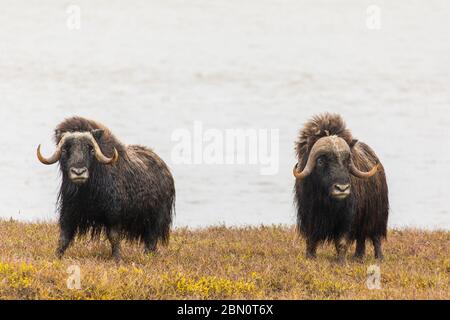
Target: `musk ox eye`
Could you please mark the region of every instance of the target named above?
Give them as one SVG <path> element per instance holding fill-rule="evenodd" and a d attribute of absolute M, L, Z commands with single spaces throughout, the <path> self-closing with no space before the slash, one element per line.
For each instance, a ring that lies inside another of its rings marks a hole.
<path fill-rule="evenodd" d="M 321 166 L 323 166 L 325 163 L 326 162 L 323 156 L 321 158 L 320 156 L 317 160 L 316 165 Z"/>
<path fill-rule="evenodd" d="M 94 154 L 94 147 L 92 145 L 89 145 L 88 149 L 89 147 L 89 152 L 92 154 Z"/>

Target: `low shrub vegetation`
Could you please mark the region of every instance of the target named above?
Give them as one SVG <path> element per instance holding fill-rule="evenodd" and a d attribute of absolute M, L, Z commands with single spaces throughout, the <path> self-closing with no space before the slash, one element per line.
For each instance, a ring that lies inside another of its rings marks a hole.
<path fill-rule="evenodd" d="M 369 267 L 376 264 L 371 250 L 363 263 L 352 260 L 350 251 L 345 265 L 336 263 L 334 246 L 326 244 L 319 248 L 317 260 L 308 260 L 304 258 L 305 248 L 304 241 L 298 237 L 293 227 L 283 226 L 266 226 L 231 228 L 220 226 L 195 230 L 180 228 L 173 230 L 168 247 L 160 247 L 157 253 L 145 255 L 142 245 L 123 243 L 123 260 L 117 264 L 111 259 L 109 243 L 104 239 L 93 241 L 87 238 L 76 240 L 61 261 L 55 257 L 58 234 L 58 226 L 52 223 L 27 223 L 0 220 L 0 299 L 7 299 L 450 299 L 450 231 L 389 230 L 388 241 L 384 244 L 385 261 L 380 264 L 380 289 L 370 289 L 367 284 L 370 274 Z M 80 275 L 78 285 L 70 284 L 77 275 L 76 269 Z"/>

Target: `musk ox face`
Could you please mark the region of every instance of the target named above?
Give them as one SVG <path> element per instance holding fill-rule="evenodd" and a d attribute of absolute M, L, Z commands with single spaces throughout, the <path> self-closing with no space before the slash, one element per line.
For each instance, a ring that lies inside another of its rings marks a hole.
<path fill-rule="evenodd" d="M 311 175 L 319 185 L 321 190 L 332 198 L 338 200 L 346 199 L 351 194 L 349 162 L 350 164 L 350 153 L 344 152 L 340 153 L 328 152 L 324 153 L 317 157 L 316 165 Z"/>
<path fill-rule="evenodd" d="M 366 179 L 372 177 L 378 171 L 378 164 L 373 167 L 369 172 L 362 172 L 357 169 L 353 163 L 351 156 L 351 149 L 345 140 L 337 136 L 333 135 L 319 138 L 310 149 L 304 169 L 300 172 L 297 164 L 294 168 L 293 172 L 295 177 L 302 180 L 309 176 L 317 184 L 324 194 L 328 194 L 332 199 L 339 200 L 345 199 L 351 194 L 350 175 L 351 174 L 357 177 Z"/>
<path fill-rule="evenodd" d="M 89 175 L 93 161 L 94 163 L 95 155 L 94 147 L 90 138 L 86 136 L 81 136 L 77 138 L 71 137 L 67 139 L 62 147 L 62 151 L 60 161 L 60 167 L 64 174 L 75 184 L 80 185 L 85 183 L 89 179 Z"/>
<path fill-rule="evenodd" d="M 89 132 L 67 132 L 63 134 L 58 144 L 55 152 L 51 157 L 46 158 L 41 155 L 40 144 L 37 151 L 37 156 L 42 163 L 48 165 L 55 163 L 59 161 L 61 170 L 64 176 L 68 177 L 70 181 L 77 185 L 82 185 L 88 181 L 93 164 L 97 161 L 106 165 L 113 165 L 118 159 L 118 153 L 116 149 L 114 149 L 114 156 L 111 158 L 106 157 L 101 150 L 97 140 L 99 140 L 103 134 L 103 130 L 96 130 Z"/>

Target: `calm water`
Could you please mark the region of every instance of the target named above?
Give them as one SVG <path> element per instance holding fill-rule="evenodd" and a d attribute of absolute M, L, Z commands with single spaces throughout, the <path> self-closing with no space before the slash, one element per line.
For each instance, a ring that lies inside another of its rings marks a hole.
<path fill-rule="evenodd" d="M 329 111 L 341 113 L 357 138 L 370 144 L 384 162 L 390 187 L 391 213 L 390 225 L 450 229 L 450 133 L 450 7 L 447 1 L 415 1 L 326 1 L 206 1 L 77 1 L 81 9 L 81 30 L 71 30 L 66 27 L 68 1 L 0 1 L 0 131 L 0 217 L 24 220 L 55 220 L 55 203 L 59 180 L 56 166 L 42 166 L 35 158 L 35 148 L 41 142 L 46 155 L 52 151 L 51 136 L 53 128 L 64 118 L 76 114 L 96 119 L 106 124 L 125 143 L 138 143 L 153 147 L 172 168 L 177 188 L 177 226 L 201 226 L 223 223 L 228 225 L 281 223 L 290 224 L 296 220 L 292 200 L 293 179 L 291 169 L 294 163 L 293 142 L 301 125 L 314 113 Z M 192 130 L 194 121 L 202 121 L 204 128 L 263 128 L 280 130 L 279 173 L 272 176 L 261 176 L 256 165 L 177 165 L 171 161 L 172 133 L 181 127 Z M 366 26 L 366 9 L 369 4 L 378 4 L 381 10 L 381 30 L 369 30 Z"/>

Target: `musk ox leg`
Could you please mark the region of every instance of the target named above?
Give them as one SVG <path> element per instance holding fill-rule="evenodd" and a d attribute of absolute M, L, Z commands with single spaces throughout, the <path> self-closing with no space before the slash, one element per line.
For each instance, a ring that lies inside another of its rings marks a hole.
<path fill-rule="evenodd" d="M 337 239 L 334 241 L 336 250 L 337 252 L 337 258 L 339 263 L 344 263 L 346 259 L 346 256 L 349 245 L 349 241 L 344 237 L 344 238 Z"/>
<path fill-rule="evenodd" d="M 316 258 L 317 242 L 318 241 L 307 239 L 306 243 L 307 247 L 306 252 L 306 258 L 309 259 L 314 259 Z"/>
<path fill-rule="evenodd" d="M 121 239 L 120 234 L 116 229 L 108 229 L 107 232 L 107 236 L 112 248 L 112 256 L 117 262 L 121 260 L 121 256 L 120 247 L 121 249 L 120 243 Z"/>
<path fill-rule="evenodd" d="M 356 251 L 355 249 L 354 259 L 358 261 L 362 261 L 364 259 L 365 253 L 365 239 L 358 239 L 356 243 Z"/>
<path fill-rule="evenodd" d="M 60 226 L 60 233 L 57 250 L 56 251 L 56 256 L 60 259 L 62 258 L 65 252 L 73 240 L 75 235 L 75 230 L 71 227 L 70 227 L 65 224 L 61 223 Z"/>
<path fill-rule="evenodd" d="M 381 245 L 381 241 L 380 237 L 376 236 L 372 238 L 372 242 L 374 247 L 374 255 L 376 260 L 382 261 L 384 258 L 382 251 Z"/>
<path fill-rule="evenodd" d="M 147 254 L 155 252 L 157 248 L 157 244 L 158 240 L 156 236 L 151 234 L 149 234 L 145 236 L 144 241 L 145 249 L 145 253 Z"/>

